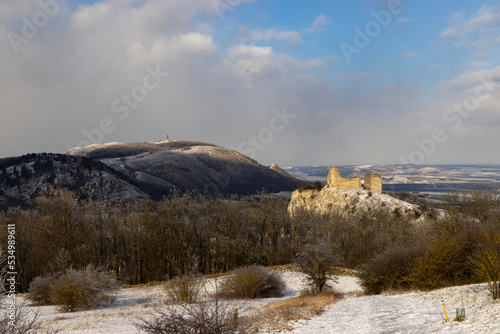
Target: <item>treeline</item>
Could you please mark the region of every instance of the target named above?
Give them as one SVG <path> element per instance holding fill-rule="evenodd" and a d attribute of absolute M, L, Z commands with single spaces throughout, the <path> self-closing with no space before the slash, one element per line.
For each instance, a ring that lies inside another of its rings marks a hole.
<path fill-rule="evenodd" d="M 302 243 L 293 222 L 287 215 L 287 201 L 266 196 L 218 199 L 199 197 L 195 199 L 186 194 L 174 194 L 160 202 L 142 201 L 133 203 L 108 205 L 92 201 L 78 201 L 72 192 L 62 189 L 55 189 L 36 199 L 36 208 L 31 210 L 12 209 L 0 215 L 1 228 L 0 241 L 3 246 L 7 244 L 7 225 L 15 224 L 17 266 L 19 289 L 24 292 L 35 277 L 59 272 L 70 267 L 79 270 L 91 264 L 113 270 L 124 284 L 134 284 L 161 280 L 190 272 L 198 272 L 204 274 L 227 271 L 248 264 L 273 265 L 291 262 L 296 252 L 296 247 Z"/>
<path fill-rule="evenodd" d="M 406 289 L 410 288 L 431 289 L 451 285 L 490 281 L 497 283 L 490 288 L 500 290 L 500 207 L 498 193 L 493 191 L 480 191 L 462 195 L 456 194 L 448 196 L 446 210 L 437 211 L 427 206 L 419 220 L 383 207 L 352 215 L 340 212 L 320 216 L 305 212 L 289 217 L 287 210 L 289 201 L 270 196 L 215 198 L 193 197 L 189 194 L 174 193 L 159 202 L 146 200 L 132 203 L 105 204 L 91 200 L 79 201 L 71 191 L 57 188 L 37 198 L 35 208 L 30 210 L 12 209 L 0 215 L 0 245 L 7 245 L 8 232 L 7 225 L 15 224 L 17 266 L 19 289 L 26 292 L 33 278 L 62 272 L 69 268 L 81 271 L 90 264 L 113 271 L 118 279 L 125 284 L 145 283 L 195 273 L 206 274 L 224 272 L 240 267 L 254 264 L 266 266 L 291 263 L 303 249 L 328 250 L 338 265 L 360 270 L 362 281 L 368 292 L 377 293 L 387 289 Z"/>

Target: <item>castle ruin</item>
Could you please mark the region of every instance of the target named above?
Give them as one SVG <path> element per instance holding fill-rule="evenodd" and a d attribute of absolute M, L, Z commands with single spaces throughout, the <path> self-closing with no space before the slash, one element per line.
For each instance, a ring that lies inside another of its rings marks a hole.
<path fill-rule="evenodd" d="M 364 183 L 362 187 L 360 175 L 356 174 L 349 178 L 344 178 L 340 176 L 339 167 L 331 167 L 328 174 L 327 179 L 327 184 L 330 186 L 349 189 L 361 189 L 363 188 L 378 193 L 382 193 L 382 179 L 380 175 L 376 173 L 370 173 L 365 175 Z"/>

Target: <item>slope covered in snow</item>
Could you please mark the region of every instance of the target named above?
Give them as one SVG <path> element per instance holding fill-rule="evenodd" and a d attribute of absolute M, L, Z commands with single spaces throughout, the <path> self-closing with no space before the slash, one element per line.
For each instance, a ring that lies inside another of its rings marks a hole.
<path fill-rule="evenodd" d="M 325 312 L 309 320 L 300 320 L 290 323 L 291 333 L 299 334 L 348 333 L 443 333 L 456 334 L 460 333 L 493 334 L 500 334 L 500 302 L 494 302 L 485 284 L 479 284 L 448 288 L 427 292 L 414 292 L 389 295 L 363 296 L 358 279 L 350 276 L 340 276 L 334 288 L 346 294 L 345 298 L 327 308 Z M 50 324 L 68 334 L 116 334 L 121 333 L 126 334 L 139 333 L 133 323 L 137 318 L 150 315 L 156 307 L 165 308 L 175 306 L 165 304 L 166 293 L 159 285 L 147 287 L 136 287 L 123 289 L 119 292 L 116 302 L 106 308 L 72 313 L 61 313 L 51 306 L 43 306 L 39 308 L 40 318 L 45 324 Z M 238 306 L 242 316 L 262 305 L 297 296 L 300 290 L 304 288 L 303 274 L 285 271 L 283 277 L 287 284 L 285 297 L 231 302 Z M 462 322 L 453 321 L 455 309 L 463 306 L 466 311 L 466 319 Z M 210 300 L 209 294 L 214 291 L 214 279 L 210 279 L 205 282 L 207 294 L 204 298 Z M 441 301 L 444 297 L 450 322 L 446 322 Z M 29 306 L 32 311 L 38 308 Z"/>
<path fill-rule="evenodd" d="M 286 173 L 282 173 L 260 164 L 256 161 L 235 151 L 207 143 L 192 141 L 162 141 L 160 142 L 128 143 L 111 143 L 103 145 L 94 145 L 70 150 L 68 154 L 83 156 L 98 160 L 144 185 L 160 194 L 170 191 L 174 188 L 187 190 L 208 195 L 227 194 L 254 194 L 265 189 L 270 192 L 290 191 L 295 189 L 301 181 Z"/>
<path fill-rule="evenodd" d="M 392 295 L 386 295 L 351 297 L 346 298 L 331 306 L 326 312 L 312 320 L 295 325 L 293 333 L 297 334 L 348 333 L 364 334 L 389 333 L 440 333 L 459 334 L 463 333 L 488 334 L 500 334 L 500 303 L 493 301 L 485 283 L 479 284 L 441 289 L 429 292 L 415 292 Z M 462 304 L 466 312 L 466 319 L 461 322 L 454 321 L 456 308 L 462 308 Z M 450 322 L 446 322 L 444 311 L 441 301 L 443 297 Z"/>
<path fill-rule="evenodd" d="M 301 181 L 283 171 L 264 166 L 236 151 L 206 143 L 190 141 L 164 141 L 148 143 L 119 143 L 97 144 L 72 149 L 66 154 L 29 154 L 24 156 L 0 159 L 0 210 L 6 210 L 10 207 L 29 207 L 33 205 L 33 199 L 48 189 L 56 187 L 67 188 L 81 193 L 82 189 L 89 194 L 94 200 L 108 202 L 148 199 L 160 200 L 174 189 L 183 190 L 209 195 L 226 194 L 252 195 L 264 190 L 275 193 L 295 190 Z"/>

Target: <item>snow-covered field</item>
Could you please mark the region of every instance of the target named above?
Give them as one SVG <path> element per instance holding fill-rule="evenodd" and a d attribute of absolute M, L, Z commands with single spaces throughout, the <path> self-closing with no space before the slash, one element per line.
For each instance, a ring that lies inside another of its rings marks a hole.
<path fill-rule="evenodd" d="M 362 296 L 361 289 L 357 278 L 348 276 L 340 276 L 335 288 L 340 291 L 346 293 L 346 297 L 330 307 L 322 314 L 310 320 L 301 320 L 291 323 L 292 333 L 300 334 L 341 333 L 465 333 L 500 333 L 500 301 L 493 302 L 486 284 L 472 285 L 448 288 L 429 292 L 415 292 L 399 294 L 372 296 Z M 164 302 L 166 297 L 163 287 L 158 285 L 150 287 L 138 287 L 122 289 L 113 304 L 106 308 L 72 313 L 61 313 L 55 307 L 49 306 L 39 307 L 40 319 L 45 323 L 61 329 L 63 333 L 75 334 L 80 333 L 121 333 L 126 334 L 139 332 L 133 324 L 133 318 L 149 315 L 157 306 L 167 307 Z M 287 290 L 283 298 L 260 299 L 253 301 L 240 301 L 236 302 L 241 310 L 251 309 L 286 298 L 297 296 L 299 291 L 304 287 L 301 273 L 285 271 L 282 276 L 287 283 Z M 466 320 L 462 322 L 454 322 L 455 308 L 462 308 L 462 302 L 466 312 Z M 446 323 L 442 305 L 440 298 L 444 298 L 450 322 Z M 206 293 L 211 293 L 215 286 L 213 278 L 206 283 Z"/>

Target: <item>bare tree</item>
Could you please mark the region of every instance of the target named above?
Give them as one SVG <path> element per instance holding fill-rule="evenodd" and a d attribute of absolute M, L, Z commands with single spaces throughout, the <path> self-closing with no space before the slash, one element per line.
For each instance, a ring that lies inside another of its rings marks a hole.
<path fill-rule="evenodd" d="M 332 254 L 331 250 L 326 243 L 321 243 L 317 245 L 305 245 L 294 262 L 300 271 L 304 273 L 309 284 L 314 292 L 320 293 L 329 286 L 328 282 L 337 280 L 332 276 L 334 273 L 334 265 L 338 264 L 338 259 Z"/>

